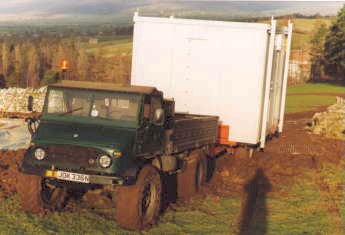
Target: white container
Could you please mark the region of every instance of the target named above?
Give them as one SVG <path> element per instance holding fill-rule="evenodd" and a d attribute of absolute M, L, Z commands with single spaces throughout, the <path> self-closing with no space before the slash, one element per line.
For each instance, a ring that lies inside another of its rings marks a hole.
<path fill-rule="evenodd" d="M 266 136 L 282 129 L 284 113 L 287 77 L 287 66 L 291 40 L 292 24 L 280 36 L 276 34 L 276 21 L 272 19 L 271 25 L 267 24 L 208 21 L 184 19 L 148 17 L 140 17 L 137 13 L 134 17 L 134 43 L 131 81 L 133 85 L 141 85 L 154 86 L 164 92 L 165 97 L 174 99 L 176 104 L 176 111 L 194 114 L 213 115 L 219 116 L 222 123 L 230 126 L 230 140 L 232 141 L 264 147 Z"/>

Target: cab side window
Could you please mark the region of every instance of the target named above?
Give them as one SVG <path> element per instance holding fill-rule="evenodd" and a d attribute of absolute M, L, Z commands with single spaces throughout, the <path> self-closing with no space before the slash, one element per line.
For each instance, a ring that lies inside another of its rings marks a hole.
<path fill-rule="evenodd" d="M 151 119 L 152 121 L 156 110 L 159 109 L 163 108 L 162 107 L 161 97 L 152 97 L 151 100 Z"/>
<path fill-rule="evenodd" d="M 143 115 L 145 120 L 148 121 L 150 120 L 151 116 L 151 98 L 149 97 L 145 97 L 144 108 Z"/>

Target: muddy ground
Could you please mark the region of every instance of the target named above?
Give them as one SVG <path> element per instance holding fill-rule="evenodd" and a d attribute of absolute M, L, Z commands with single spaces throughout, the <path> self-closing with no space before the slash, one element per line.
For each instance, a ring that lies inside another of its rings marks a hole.
<path fill-rule="evenodd" d="M 286 115 L 284 133 L 278 138 L 272 139 L 267 145 L 264 152 L 256 152 L 252 158 L 248 158 L 245 149 L 238 149 L 235 155 L 229 155 L 223 156 L 214 161 L 214 168 L 212 177 L 200 196 L 210 196 L 216 198 L 220 198 L 233 195 L 243 195 L 254 190 L 254 195 L 261 192 L 274 192 L 290 184 L 303 175 L 306 170 L 317 170 L 324 163 L 331 163 L 337 165 L 343 164 L 342 159 L 345 155 L 345 142 L 339 140 L 327 139 L 323 137 L 312 134 L 306 129 L 307 122 L 310 121 L 315 111 Z M 15 185 L 17 178 L 17 170 L 20 160 L 23 156 L 24 150 L 18 151 L 4 151 L 0 152 L 0 198 L 6 197 L 15 193 Z M 317 111 L 322 111 L 326 108 L 323 108 Z"/>
<path fill-rule="evenodd" d="M 315 112 L 313 111 L 286 115 L 283 134 L 279 138 L 275 138 L 268 142 L 263 152 L 255 152 L 251 160 L 243 149 L 239 151 L 232 156 L 227 156 L 217 159 L 215 173 L 205 191 L 208 194 L 213 194 L 216 196 L 223 196 L 246 193 L 246 185 L 257 178 L 262 179 L 264 184 L 261 188 L 266 189 L 265 184 L 269 185 L 267 191 L 278 191 L 282 187 L 292 183 L 299 177 L 303 175 L 306 170 L 314 169 L 316 170 L 324 163 L 331 163 L 337 165 L 342 164 L 342 160 L 345 156 L 345 141 L 331 139 L 327 139 L 321 136 L 315 135 L 308 131 L 307 126 Z M 317 111 L 324 111 L 326 108 L 321 108 Z"/>

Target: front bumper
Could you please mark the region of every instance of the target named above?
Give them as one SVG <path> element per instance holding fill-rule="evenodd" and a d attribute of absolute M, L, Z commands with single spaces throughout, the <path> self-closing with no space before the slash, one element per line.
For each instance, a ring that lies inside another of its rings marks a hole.
<path fill-rule="evenodd" d="M 89 176 L 89 183 L 79 183 L 81 184 L 85 184 L 85 185 L 89 184 L 102 185 L 121 185 L 126 184 L 131 181 L 131 180 L 126 177 L 110 176 L 99 175 L 89 174 L 86 172 L 80 172 L 70 171 L 68 172 L 80 174 L 85 174 Z M 58 179 L 55 174 L 56 170 L 48 170 L 45 168 L 38 166 L 29 165 L 24 162 L 23 163 L 20 168 L 20 172 L 24 173 L 25 174 L 37 175 L 43 177 L 51 179 L 55 179 L 61 181 L 70 182 L 72 181 Z"/>

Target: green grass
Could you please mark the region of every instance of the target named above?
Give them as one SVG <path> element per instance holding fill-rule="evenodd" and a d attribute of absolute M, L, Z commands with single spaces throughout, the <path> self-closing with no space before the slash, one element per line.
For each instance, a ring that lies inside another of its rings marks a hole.
<path fill-rule="evenodd" d="M 327 212 L 324 208 L 320 207 L 322 199 L 318 188 L 311 177 L 308 179 L 300 179 L 292 188 L 287 191 L 288 195 L 284 199 L 279 195 L 268 200 L 271 210 L 272 215 L 271 218 L 271 225 L 272 233 L 277 233 L 280 231 L 285 231 L 285 234 L 296 234 L 300 233 L 313 234 L 317 234 L 317 232 L 321 232 L 321 234 L 326 234 L 328 227 L 328 217 Z M 283 214 L 278 212 L 283 211 Z"/>
<path fill-rule="evenodd" d="M 279 194 L 267 198 L 267 210 L 269 213 L 266 220 L 267 234 L 284 234 L 288 235 L 295 234 L 326 234 L 330 230 L 328 220 L 328 215 L 326 210 L 320 207 L 322 199 L 319 190 L 310 177 L 308 180 L 302 179 L 296 183 L 293 187 L 286 189 L 286 195 L 283 197 Z M 259 229 L 263 227 L 263 223 L 254 223 L 251 229 L 253 235 Z"/>
<path fill-rule="evenodd" d="M 334 96 L 326 96 L 306 95 L 301 95 L 297 96 L 289 96 L 287 97 L 286 108 L 286 113 L 294 113 L 299 112 L 310 111 L 318 107 L 319 106 L 324 106 L 334 104 L 336 100 Z"/>
<path fill-rule="evenodd" d="M 112 219 L 97 214 L 97 213 L 83 209 L 79 209 L 75 212 L 52 213 L 42 218 L 22 212 L 18 206 L 18 202 L 17 197 L 12 197 L 0 201 L 0 228 L 1 234 L 82 234 L 142 234 L 127 231 L 120 229 Z M 193 201 L 187 205 L 181 206 L 174 211 L 167 211 L 162 217 L 160 223 L 149 231 L 149 234 L 210 234 L 227 234 L 236 228 L 236 217 L 240 208 L 239 198 L 227 198 L 216 203 L 213 199 L 200 200 L 200 199 Z"/>
<path fill-rule="evenodd" d="M 321 83 L 317 83 L 313 84 L 304 84 L 296 85 L 288 87 L 287 94 L 286 109 L 286 113 L 292 113 L 308 111 L 312 110 L 320 106 L 327 106 L 335 103 L 336 99 L 335 98 L 336 94 L 345 94 L 345 86 L 329 84 Z M 316 95 L 311 93 L 323 93 L 326 95 Z"/>
<path fill-rule="evenodd" d="M 79 208 L 72 212 L 52 213 L 41 218 L 22 212 L 18 206 L 17 196 L 14 196 L 0 201 L 0 228 L 1 234 L 108 234 L 142 234 L 165 235 L 186 234 L 197 235 L 201 234 L 210 235 L 218 234 L 220 235 L 239 234 L 239 221 L 241 221 L 241 209 L 245 203 L 245 196 L 225 197 L 218 200 L 211 196 L 204 199 L 196 199 L 187 204 L 175 206 L 174 210 L 170 209 L 162 216 L 159 224 L 148 231 L 141 233 L 130 232 L 120 229 L 112 219 L 99 215 L 95 212 Z M 289 235 L 294 234 L 340 234 L 339 229 L 343 228 L 340 221 L 344 221 L 345 209 L 343 190 L 339 190 L 339 185 L 343 185 L 345 174 L 340 168 L 333 165 L 329 165 L 322 168 L 320 172 L 313 170 L 306 170 L 304 175 L 295 180 L 292 186 L 286 186 L 281 191 L 272 193 L 256 198 L 254 209 L 251 211 L 252 219 L 248 226 L 250 234 L 283 234 Z M 328 211 L 331 204 L 336 206 L 341 212 L 335 216 Z M 320 187 L 318 179 L 322 177 L 327 187 Z"/>
<path fill-rule="evenodd" d="M 326 167 L 319 173 L 316 171 L 307 171 L 304 177 L 299 177 L 291 188 L 286 186 L 283 198 L 281 193 L 268 198 L 267 203 L 270 214 L 268 221 L 268 234 L 322 234 L 340 234 L 342 224 L 340 222 L 342 218 L 329 212 L 330 205 L 333 203 L 341 209 L 344 194 L 342 190 L 338 191 L 334 191 L 321 188 L 318 181 L 319 174 L 324 176 L 328 187 L 333 184 L 343 185 L 344 181 L 344 174 L 340 169 L 330 165 L 330 168 Z"/>
<path fill-rule="evenodd" d="M 102 54 L 102 56 L 107 58 L 118 55 L 126 54 L 130 54 L 132 51 L 132 37 L 130 36 L 120 36 L 109 40 L 101 41 L 97 44 L 87 44 L 86 47 L 86 52 L 90 54 L 95 54 L 98 52 Z"/>
<path fill-rule="evenodd" d="M 294 29 L 297 33 L 298 32 L 312 33 L 316 27 L 317 27 L 322 23 L 326 24 L 326 26 L 330 26 L 332 22 L 332 19 L 323 18 L 317 19 L 306 19 L 296 18 L 298 19 L 293 19 L 292 22 L 294 25 Z"/>
<path fill-rule="evenodd" d="M 73 212 L 55 213 L 47 215 L 42 218 L 22 212 L 18 206 L 18 202 L 15 196 L 8 199 L 0 201 L 0 226 L 1 234 L 75 234 L 105 234 L 109 232 L 115 232 L 112 234 L 120 234 L 120 230 L 118 230 L 115 223 L 95 214 L 85 210 L 81 210 L 78 212 Z"/>
<path fill-rule="evenodd" d="M 345 95 L 345 86 L 322 83 L 308 83 L 306 84 L 301 84 L 288 87 L 287 92 L 288 96 L 289 94 L 298 93 L 344 93 Z"/>
<path fill-rule="evenodd" d="M 163 216 L 160 224 L 149 231 L 152 234 L 196 234 L 194 235 L 201 234 L 228 234 L 234 233 L 237 229 L 237 217 L 241 209 L 241 200 L 237 197 L 230 197 L 217 201 L 211 198 L 207 198 L 204 200 L 199 199 L 183 207 L 179 207 L 175 212 L 170 211 Z"/>

